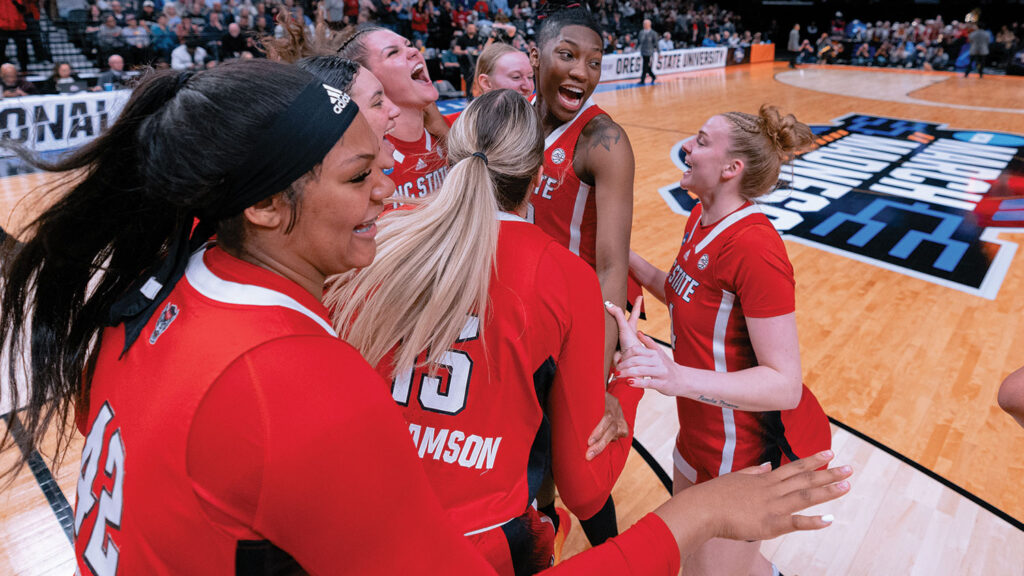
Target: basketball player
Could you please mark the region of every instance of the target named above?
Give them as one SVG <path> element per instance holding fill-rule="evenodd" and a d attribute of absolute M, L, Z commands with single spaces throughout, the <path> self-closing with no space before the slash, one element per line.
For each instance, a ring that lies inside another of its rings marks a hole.
<path fill-rule="evenodd" d="M 530 60 L 536 72 L 537 86 L 536 108 L 540 115 L 545 133 L 544 175 L 531 197 L 532 212 L 527 217 L 562 245 L 581 257 L 597 272 L 603 299 L 625 307 L 627 300 L 628 255 L 632 216 L 634 165 L 633 153 L 627 134 L 590 99 L 600 79 L 603 45 L 600 28 L 588 10 L 578 4 L 548 2 L 542 11 L 535 48 L 531 49 Z M 592 544 L 600 543 L 617 532 L 614 504 L 610 498 L 606 505 L 595 517 L 580 521 Z M 599 445 L 626 432 L 614 398 L 608 397 L 605 418 L 593 436 Z M 608 317 L 605 327 L 604 368 L 607 375 L 616 343 L 615 324 Z M 540 498 L 542 511 L 554 517 L 553 496 L 546 488 Z M 641 295 L 637 285 L 631 297 Z"/>
<path fill-rule="evenodd" d="M 710 118 L 694 138 L 683 143 L 688 168 L 679 184 L 701 200 L 689 218 L 681 248 L 670 272 L 661 271 L 633 253 L 630 267 L 643 286 L 670 308 L 674 362 L 646 335 L 642 345 L 625 349 L 617 369 L 640 385 L 677 397 L 680 430 L 676 441 L 674 487 L 676 493 L 731 471 L 769 460 L 775 466 L 830 447 L 830 431 L 827 418 L 812 393 L 803 385 L 795 320 L 794 274 L 782 240 L 753 200 L 774 190 L 781 166 L 798 149 L 809 146 L 813 138 L 809 128 L 770 106 L 762 106 L 758 115 L 731 112 Z M 686 574 L 772 574 L 774 567 L 758 553 L 759 543 L 710 542 L 686 562 Z"/>
<path fill-rule="evenodd" d="M 115 124 L 95 140 L 49 168 L 72 174 L 56 202 L 33 223 L 26 244 L 4 271 L 0 334 L 7 358 L 28 357 L 24 367 L 10 365 L 4 400 L 24 407 L 19 445 L 31 454 L 53 426 L 67 447 L 67 418 L 74 409 L 85 438 L 74 521 L 78 570 L 83 574 L 252 574 L 299 566 L 309 574 L 492 574 L 490 566 L 450 527 L 410 446 L 407 428 L 373 370 L 331 331 L 320 298 L 324 276 L 367 264 L 375 257 L 374 221 L 392 187 L 377 165 L 378 140 L 345 93 L 296 68 L 271 61 L 247 60 L 196 73 L 158 72 L 140 82 Z M 631 566 L 672 568 L 673 558 L 710 536 L 749 538 L 826 526 L 828 518 L 790 516 L 804 506 L 833 499 L 848 490 L 846 469 L 804 474 L 830 458 L 825 453 L 812 463 L 770 473 L 733 475 L 692 500 L 673 499 L 614 542 L 563 566 L 562 573 L 628 572 Z M 724 506 L 746 493 L 757 508 Z M 705 521 L 683 516 L 687 505 L 696 505 Z M 6 431 L 1 446 L 11 448 L 15 439 Z M 204 154 L 174 154 L 187 146 Z M 200 246 L 215 231 L 218 244 Z M 790 495 L 774 504 L 778 491 Z"/>
<path fill-rule="evenodd" d="M 476 97 L 492 90 L 501 89 L 509 89 L 517 91 L 525 97 L 530 97 L 534 91 L 534 71 L 528 56 L 519 50 L 506 43 L 496 42 L 486 46 L 481 53 L 477 61 L 473 86 Z"/>
<path fill-rule="evenodd" d="M 391 384 L 391 391 L 404 413 L 428 475 L 455 524 L 503 574 L 533 574 L 551 564 L 554 528 L 542 522 L 532 504 L 550 463 L 563 501 L 578 518 L 591 519 L 604 505 L 629 453 L 631 433 L 611 443 L 595 459 L 587 460 L 588 436 L 604 411 L 603 340 L 604 315 L 597 277 L 588 265 L 523 218 L 542 166 L 543 133 L 530 102 L 512 90 L 497 90 L 475 99 L 453 126 L 447 141 L 452 168 L 442 188 L 417 210 L 391 212 L 381 221 L 380 255 L 372 266 L 342 278 L 327 290 L 325 303 L 336 312 L 335 325 L 343 339 L 352 343 Z M 615 380 L 609 390 L 622 407 L 630 431 L 642 392 Z"/>
<path fill-rule="evenodd" d="M 395 196 L 423 197 L 437 190 L 443 181 L 448 170 L 446 156 L 437 136 L 427 131 L 424 121 L 424 112 L 433 107 L 439 95 L 429 76 L 423 56 L 407 39 L 387 29 L 366 23 L 344 30 L 338 38 L 338 56 L 356 61 L 374 73 L 383 85 L 385 94 L 401 109 L 396 125 L 388 137 L 395 146 L 393 171 L 389 175 L 396 186 Z"/>
<path fill-rule="evenodd" d="M 305 23 L 288 16 L 288 11 L 279 16 L 285 33 L 282 38 L 269 37 L 263 38 L 262 42 L 271 58 L 293 64 L 313 74 L 325 82 L 349 94 L 359 107 L 360 111 L 373 130 L 380 138 L 382 168 L 389 171 L 394 165 L 393 153 L 395 149 L 388 136 L 396 126 L 400 110 L 387 96 L 379 79 L 366 68 L 355 62 L 336 56 L 336 40 L 322 19 L 322 14 L 318 14 L 318 21 L 312 35 Z"/>

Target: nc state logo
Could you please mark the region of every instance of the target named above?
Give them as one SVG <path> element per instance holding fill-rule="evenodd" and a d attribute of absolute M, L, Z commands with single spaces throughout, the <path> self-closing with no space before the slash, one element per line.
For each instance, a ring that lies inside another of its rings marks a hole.
<path fill-rule="evenodd" d="M 556 148 L 551 155 L 551 159 L 554 164 L 558 165 L 564 162 L 565 158 L 565 151 L 561 148 Z"/>
<path fill-rule="evenodd" d="M 157 340 L 177 317 L 179 310 L 176 305 L 169 303 L 164 308 L 160 314 L 154 329 L 149 340 L 150 345 L 155 344 Z"/>
<path fill-rule="evenodd" d="M 699 270 L 705 270 L 709 263 L 709 257 L 707 254 L 703 254 L 699 260 L 697 265 Z"/>

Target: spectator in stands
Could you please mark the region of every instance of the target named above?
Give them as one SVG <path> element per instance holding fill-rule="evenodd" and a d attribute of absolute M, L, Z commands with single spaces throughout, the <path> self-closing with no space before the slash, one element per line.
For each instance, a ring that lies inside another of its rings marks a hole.
<path fill-rule="evenodd" d="M 222 37 L 220 43 L 221 59 L 240 58 L 243 52 L 248 52 L 250 47 L 246 35 L 242 33 L 241 28 L 238 23 L 233 23 L 228 26 L 227 31 Z"/>
<path fill-rule="evenodd" d="M 125 75 L 123 57 L 117 54 L 113 54 L 107 59 L 108 70 L 100 74 L 97 80 L 97 84 L 92 90 L 94 91 L 105 90 L 108 83 L 114 90 L 125 88 L 127 78 Z"/>
<path fill-rule="evenodd" d="M 664 32 L 664 33 L 658 43 L 658 51 L 667 51 L 672 50 L 675 48 L 672 40 L 672 36 L 670 32 Z"/>
<path fill-rule="evenodd" d="M 166 3 L 163 9 L 163 13 L 167 18 L 167 28 L 173 31 L 177 29 L 182 20 L 176 6 L 173 2 Z"/>
<path fill-rule="evenodd" d="M 221 24 L 226 27 L 226 26 L 235 21 L 235 17 L 232 12 L 224 9 L 222 3 L 218 1 L 214 1 L 212 4 L 210 9 L 206 16 L 208 21 L 209 21 L 211 15 L 216 13 Z"/>
<path fill-rule="evenodd" d="M 895 67 L 903 66 L 906 60 L 907 54 L 904 41 L 898 41 L 893 44 L 893 47 L 890 53 L 889 61 L 889 65 Z"/>
<path fill-rule="evenodd" d="M 970 73 L 977 65 L 979 78 L 983 78 L 984 68 L 989 52 L 989 48 L 990 38 L 987 31 L 983 30 L 978 24 L 972 24 L 970 28 L 971 30 L 968 36 L 970 61 L 967 69 L 964 75 L 965 79 Z"/>
<path fill-rule="evenodd" d="M 863 42 L 857 48 L 852 58 L 852 64 L 858 66 L 869 66 L 872 60 L 870 46 L 867 42 Z"/>
<path fill-rule="evenodd" d="M 197 40 L 192 38 L 176 47 L 171 54 L 171 68 L 181 71 L 192 70 L 201 70 L 205 68 L 207 53 L 199 44 Z"/>
<path fill-rule="evenodd" d="M 122 28 L 117 25 L 117 21 L 113 14 L 109 14 L 104 18 L 104 23 L 99 29 L 97 33 L 97 44 L 99 51 L 99 56 L 101 60 L 107 58 L 113 54 L 119 54 L 124 51 L 125 47 Z"/>
<path fill-rule="evenodd" d="M 178 39 L 176 34 L 168 28 L 168 16 L 165 14 L 160 14 L 157 19 L 156 23 L 150 26 L 150 30 L 151 39 L 150 46 L 155 56 L 164 58 L 169 61 L 171 52 L 178 44 Z"/>
<path fill-rule="evenodd" d="M 72 84 L 79 79 L 68 62 L 57 62 L 54 66 L 51 76 L 40 85 L 39 89 L 39 93 L 44 94 L 55 94 L 59 93 L 59 85 L 70 83 Z"/>
<path fill-rule="evenodd" d="M 461 66 L 458 55 L 455 52 L 455 48 L 457 39 L 452 38 L 449 49 L 443 50 L 441 54 L 442 76 L 457 89 L 461 82 Z"/>
<path fill-rule="evenodd" d="M 42 40 L 42 31 L 39 24 L 40 16 L 39 0 L 15 0 L 20 2 L 22 6 L 21 11 L 26 26 L 25 35 L 32 44 L 34 58 L 36 62 L 48 62 L 52 58 L 46 43 Z M 6 42 L 4 46 L 6 49 Z"/>
<path fill-rule="evenodd" d="M 126 25 L 122 30 L 122 34 L 126 49 L 126 55 L 130 66 L 147 64 L 151 59 L 151 53 L 150 48 L 151 40 L 150 35 L 146 28 L 139 25 L 135 14 L 129 14 L 126 18 Z"/>
<path fill-rule="evenodd" d="M 875 53 L 874 60 L 875 65 L 884 67 L 889 65 L 890 52 L 892 48 L 891 44 L 887 41 L 883 41 Z"/>
<path fill-rule="evenodd" d="M 949 61 L 949 55 L 947 54 L 942 46 L 938 46 L 935 50 L 932 56 L 925 64 L 925 69 L 938 70 L 940 71 L 945 69 Z"/>
<path fill-rule="evenodd" d="M 222 59 L 221 52 L 221 38 L 227 34 L 227 30 L 224 26 L 220 19 L 221 14 L 217 12 L 212 11 L 207 15 L 208 19 L 207 24 L 202 29 L 200 42 L 213 59 L 218 61 Z"/>
<path fill-rule="evenodd" d="M 428 27 L 430 18 L 428 14 L 428 2 L 425 0 L 418 0 L 412 8 L 411 15 L 411 28 L 414 39 L 422 41 L 426 44 L 428 37 Z"/>
<path fill-rule="evenodd" d="M 463 78 L 465 82 L 466 88 L 467 99 L 472 101 L 472 95 L 473 75 L 475 71 L 477 57 L 482 49 L 485 41 L 478 33 L 477 27 L 475 23 L 470 22 L 466 24 L 465 33 L 457 39 L 454 51 L 459 58 L 460 66 Z"/>
<path fill-rule="evenodd" d="M 201 32 L 198 26 L 195 24 L 190 16 L 183 16 L 175 31 L 178 40 L 178 44 L 184 43 L 187 39 L 194 38 L 198 38 Z"/>
<path fill-rule="evenodd" d="M 0 63 L 7 62 L 6 51 L 10 39 L 14 39 L 17 51 L 17 57 L 22 69 L 27 70 L 29 63 L 27 40 L 25 33 L 27 26 L 18 4 L 13 0 L 0 0 Z"/>
<path fill-rule="evenodd" d="M 138 15 L 139 21 L 154 23 L 156 22 L 160 14 L 156 12 L 153 0 L 145 0 L 142 4 L 142 8 Z"/>
<path fill-rule="evenodd" d="M 0 64 L 0 82 L 2 82 L 3 98 L 19 97 L 36 94 L 37 90 L 34 84 L 20 77 L 18 69 L 14 64 L 9 63 Z"/>
<path fill-rule="evenodd" d="M 115 19 L 117 26 L 122 27 L 126 24 L 126 18 L 127 14 L 125 13 L 121 4 L 118 0 L 113 0 L 110 4 L 110 13 Z"/>

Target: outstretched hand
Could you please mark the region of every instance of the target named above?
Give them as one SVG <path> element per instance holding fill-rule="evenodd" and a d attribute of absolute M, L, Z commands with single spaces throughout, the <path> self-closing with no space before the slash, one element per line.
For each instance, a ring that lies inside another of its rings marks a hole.
<path fill-rule="evenodd" d="M 768 464 L 725 475 L 686 489 L 656 511 L 661 517 L 662 509 L 674 504 L 678 497 L 688 496 L 679 506 L 689 506 L 688 510 L 669 509 L 668 514 L 692 514 L 691 520 L 707 521 L 709 533 L 704 536 L 753 541 L 769 539 L 798 530 L 816 530 L 832 525 L 832 515 L 810 516 L 795 514 L 803 509 L 839 498 L 850 490 L 850 483 L 846 480 L 852 473 L 851 467 L 845 466 L 823 470 L 816 470 L 832 460 L 833 452 L 825 451 L 769 471 Z"/>
<path fill-rule="evenodd" d="M 617 398 L 605 391 L 605 410 L 604 415 L 598 425 L 589 437 L 586 458 L 589 462 L 596 457 L 611 443 L 629 434 L 629 428 L 620 404 Z"/>

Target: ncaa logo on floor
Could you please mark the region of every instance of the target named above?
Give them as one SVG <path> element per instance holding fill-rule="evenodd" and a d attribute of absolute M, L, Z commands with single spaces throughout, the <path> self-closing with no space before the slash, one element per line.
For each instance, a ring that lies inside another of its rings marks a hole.
<path fill-rule="evenodd" d="M 1012 134 L 955 130 L 928 122 L 854 114 L 837 119 L 833 125 L 812 126 L 818 147 L 802 154 L 782 169 L 779 189 L 758 201 L 763 211 L 785 238 L 934 283 L 994 300 L 1016 250 L 1014 243 L 999 239 L 999 232 L 1014 227 L 1024 232 L 1024 137 Z M 675 183 L 658 190 L 674 212 L 687 215 L 698 200 Z M 679 169 L 685 170 L 683 140 L 674 146 L 670 156 Z"/>

